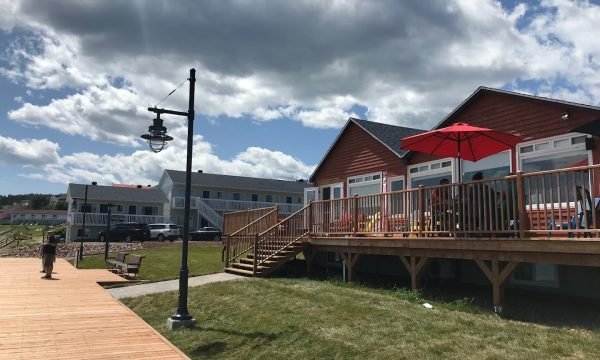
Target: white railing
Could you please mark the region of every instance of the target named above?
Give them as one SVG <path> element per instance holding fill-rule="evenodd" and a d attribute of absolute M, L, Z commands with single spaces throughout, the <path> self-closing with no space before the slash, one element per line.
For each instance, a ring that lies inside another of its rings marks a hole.
<path fill-rule="evenodd" d="M 203 201 L 203 199 L 196 198 L 195 201 L 191 201 L 191 205 L 195 205 L 194 208 L 198 209 L 202 217 L 203 217 L 213 225 L 221 230 L 223 229 L 223 219 L 221 215 L 220 215 L 212 208 Z"/>
<path fill-rule="evenodd" d="M 199 200 L 203 202 L 214 210 L 227 212 L 256 209 L 270 207 L 277 205 L 280 214 L 290 214 L 300 210 L 303 206 L 303 204 L 277 203 L 269 202 L 239 201 L 234 200 L 214 199 L 196 197 L 192 197 L 191 202 L 192 205 Z M 173 208 L 178 209 L 184 209 L 184 197 L 173 197 L 172 204 Z"/>
<path fill-rule="evenodd" d="M 147 224 L 168 222 L 167 217 L 156 215 L 141 215 L 119 214 L 111 214 L 111 223 L 134 222 Z M 108 213 L 85 213 L 86 221 L 86 225 L 107 225 Z M 71 212 L 68 221 L 71 225 L 82 225 L 84 212 Z"/>

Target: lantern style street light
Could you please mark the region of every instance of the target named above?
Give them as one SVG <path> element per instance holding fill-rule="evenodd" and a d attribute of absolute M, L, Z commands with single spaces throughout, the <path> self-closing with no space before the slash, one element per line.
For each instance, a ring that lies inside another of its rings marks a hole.
<path fill-rule="evenodd" d="M 83 238 L 80 238 L 80 245 L 79 256 L 78 260 L 80 263 L 83 259 L 83 241 L 87 238 L 86 233 L 86 218 L 88 206 L 87 202 L 88 194 L 88 184 L 86 184 L 85 187 L 85 191 L 83 209 L 83 221 L 82 226 Z M 77 208 L 77 198 L 74 198 L 72 204 L 72 210 Z M 97 185 L 97 182 L 92 182 L 92 185 L 95 186 Z"/>
<path fill-rule="evenodd" d="M 163 150 L 168 142 L 174 139 L 167 134 L 167 128 L 163 125 L 163 121 L 160 117 L 161 114 L 168 114 L 188 117 L 187 150 L 186 173 L 184 217 L 184 229 L 180 272 L 179 277 L 179 294 L 178 305 L 175 313 L 167 321 L 167 327 L 171 330 L 182 327 L 193 327 L 197 321 L 189 314 L 187 305 L 188 283 L 188 246 L 190 209 L 191 187 L 192 150 L 193 140 L 194 104 L 195 80 L 195 69 L 190 69 L 189 86 L 189 106 L 187 112 L 177 111 L 154 107 L 148 108 L 148 111 L 155 113 L 157 117 L 153 120 L 153 124 L 148 128 L 148 133 L 142 135 L 141 137 L 148 142 L 151 150 L 157 153 Z"/>

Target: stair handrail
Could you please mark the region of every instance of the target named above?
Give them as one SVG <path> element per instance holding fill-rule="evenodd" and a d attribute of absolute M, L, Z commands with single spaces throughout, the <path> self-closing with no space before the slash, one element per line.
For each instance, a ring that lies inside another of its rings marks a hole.
<path fill-rule="evenodd" d="M 200 198 L 196 200 L 196 208 L 201 211 L 203 216 L 215 226 L 221 230 L 223 229 L 223 218 L 213 209 Z"/>
<path fill-rule="evenodd" d="M 258 218 L 242 228 L 231 234 L 226 236 L 226 253 L 225 262 L 226 267 L 228 267 L 230 263 L 234 262 L 238 259 L 243 255 L 247 253 L 254 248 L 254 243 L 248 243 L 246 248 L 238 252 L 234 251 L 233 257 L 231 254 L 232 248 L 232 244 L 231 240 L 237 236 L 247 236 L 254 235 L 253 238 L 258 235 L 258 232 L 251 234 L 242 234 L 243 232 L 247 232 L 248 229 L 274 214 L 275 214 L 275 222 L 277 222 L 276 218 L 277 218 L 278 207 L 274 206 L 270 211 Z"/>
<path fill-rule="evenodd" d="M 15 229 L 12 229 L 7 232 L 3 232 L 2 235 L 4 238 L 0 240 L 0 248 L 6 247 L 7 246 L 16 240 L 17 240 Z"/>
<path fill-rule="evenodd" d="M 268 235 L 274 231 L 279 231 L 283 230 L 289 233 L 290 227 L 283 228 L 282 226 L 284 226 L 303 212 L 308 212 L 308 216 L 311 216 L 310 209 L 311 203 L 305 206 L 260 234 L 255 239 L 253 263 L 254 268 L 256 268 L 267 261 L 280 253 L 299 240 L 307 236 L 311 232 L 308 228 L 298 236 L 290 236 L 291 240 L 286 242 L 285 239 L 286 235 L 280 234 L 278 239 L 284 239 L 283 245 L 277 244 L 281 241 L 277 241 L 267 244 Z M 265 255 L 261 253 L 260 248 L 272 250 L 270 254 Z M 302 216 L 302 222 L 306 221 L 306 214 Z M 279 236 L 276 233 L 275 236 Z"/>

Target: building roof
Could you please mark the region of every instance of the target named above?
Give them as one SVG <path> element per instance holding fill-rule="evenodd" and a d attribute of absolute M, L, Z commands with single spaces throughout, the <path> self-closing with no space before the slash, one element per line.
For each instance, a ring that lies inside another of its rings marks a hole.
<path fill-rule="evenodd" d="M 62 215 L 67 215 L 67 210 L 58 210 L 50 209 L 46 210 L 42 209 L 38 210 L 28 209 L 18 209 L 20 210 L 13 211 L 12 214 L 41 214 Z"/>
<path fill-rule="evenodd" d="M 303 193 L 304 188 L 313 186 L 306 182 L 247 177 L 227 175 L 204 173 L 194 172 L 192 175 L 192 185 L 211 187 L 250 190 L 295 193 Z M 175 184 L 181 185 L 185 184 L 185 171 L 171 170 L 166 169 L 165 172 Z"/>
<path fill-rule="evenodd" d="M 164 193 L 158 189 L 144 187 L 140 188 L 119 187 L 96 185 L 88 185 L 88 193 L 87 197 L 88 201 L 104 201 L 125 202 L 148 203 L 166 203 L 168 200 Z M 72 198 L 79 199 L 85 199 L 85 189 L 86 185 L 82 184 L 75 184 L 71 183 L 68 187 L 68 193 Z"/>
<path fill-rule="evenodd" d="M 485 93 L 495 93 L 519 97 L 536 101 L 541 101 L 564 105 L 568 107 L 576 107 L 599 111 L 600 111 L 600 107 L 578 103 L 555 99 L 544 97 L 504 90 L 482 86 L 480 86 L 466 99 L 462 102 L 451 112 L 438 123 L 433 129 L 437 129 L 446 126 L 456 116 L 470 104 L 481 95 Z"/>
<path fill-rule="evenodd" d="M 309 178 L 309 180 L 312 180 L 314 176 L 346 129 L 351 123 L 355 124 L 383 145 L 400 158 L 401 158 L 409 151 L 401 149 L 400 144 L 402 138 L 418 134 L 427 131 L 425 130 L 405 127 L 379 123 L 371 121 L 350 117 L 347 122 L 331 145 Z"/>

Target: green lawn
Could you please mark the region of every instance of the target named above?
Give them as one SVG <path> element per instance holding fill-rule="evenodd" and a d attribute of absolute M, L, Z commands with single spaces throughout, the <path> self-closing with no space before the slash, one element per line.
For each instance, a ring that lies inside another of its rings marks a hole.
<path fill-rule="evenodd" d="M 508 320 L 478 310 L 462 302 L 444 303 L 433 303 L 434 309 L 426 309 L 418 294 L 401 290 L 386 291 L 345 284 L 298 279 L 252 279 L 212 284 L 189 289 L 189 311 L 198 321 L 197 328 L 166 331 L 165 322 L 177 304 L 177 294 L 173 292 L 123 300 L 127 305 L 193 359 L 214 358 L 218 359 L 241 358 L 277 359 L 321 359 L 325 358 L 348 359 L 545 359 L 559 358 L 597 359 L 600 352 L 600 332 L 580 329 L 556 328 Z"/>
<path fill-rule="evenodd" d="M 138 277 L 145 280 L 156 281 L 166 280 L 178 278 L 181 262 L 181 247 L 163 247 L 131 251 L 130 253 L 144 256 Z M 190 276 L 200 275 L 214 273 L 223 271 L 224 266 L 221 260 L 221 247 L 213 246 L 207 247 L 194 246 L 189 247 L 188 262 L 189 272 Z M 80 263 L 80 268 L 106 268 L 103 255 L 85 256 L 83 262 Z"/>

